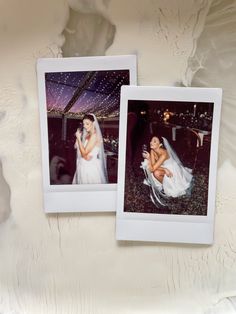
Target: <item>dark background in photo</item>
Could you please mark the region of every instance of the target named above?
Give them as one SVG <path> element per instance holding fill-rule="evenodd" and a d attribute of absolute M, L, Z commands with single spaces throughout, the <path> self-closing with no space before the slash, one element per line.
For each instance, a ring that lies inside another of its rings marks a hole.
<path fill-rule="evenodd" d="M 74 148 L 76 128 L 82 128 L 82 119 L 85 114 L 92 113 L 96 115 L 103 135 L 106 158 L 109 183 L 117 183 L 118 151 L 119 122 L 120 100 L 120 89 L 122 85 L 129 85 L 130 81 L 129 76 L 129 70 L 108 70 L 110 71 L 58 72 L 45 74 L 46 94 L 48 125 L 49 157 L 50 173 L 50 184 L 71 184 L 72 182 L 76 167 L 76 151 Z"/>
<path fill-rule="evenodd" d="M 162 101 L 128 100 L 127 128 L 126 167 L 125 174 L 125 191 L 124 212 L 131 212 L 170 214 L 193 215 L 207 215 L 208 193 L 209 166 L 210 160 L 211 136 L 213 112 L 213 103 Z M 175 198 L 169 198 L 166 202 L 167 206 L 157 206 L 151 201 L 150 194 L 150 187 L 143 183 L 145 178 L 144 172 L 140 165 L 143 160 L 142 153 L 144 144 L 150 152 L 150 141 L 153 136 L 165 137 L 176 152 L 184 166 L 192 169 L 193 179 L 192 181 L 191 194 Z"/>

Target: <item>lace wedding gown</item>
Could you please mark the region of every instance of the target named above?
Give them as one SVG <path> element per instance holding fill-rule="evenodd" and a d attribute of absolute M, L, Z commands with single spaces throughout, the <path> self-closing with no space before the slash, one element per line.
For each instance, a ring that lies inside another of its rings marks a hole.
<path fill-rule="evenodd" d="M 103 184 L 107 183 L 106 177 L 102 166 L 102 163 L 99 157 L 100 147 L 101 146 L 95 146 L 89 154 L 89 160 L 84 159 L 81 155 L 79 149 L 78 144 L 76 144 L 77 151 L 76 170 L 73 180 L 72 184 Z M 87 139 L 84 144 L 85 148 L 86 147 L 87 141 Z"/>

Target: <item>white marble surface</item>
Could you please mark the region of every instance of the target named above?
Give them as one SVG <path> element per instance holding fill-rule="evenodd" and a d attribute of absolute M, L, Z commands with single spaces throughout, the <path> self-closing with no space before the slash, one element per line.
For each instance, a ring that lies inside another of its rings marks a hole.
<path fill-rule="evenodd" d="M 235 187 L 236 179 L 235 158 L 233 152 L 235 140 L 235 98 L 233 80 L 235 73 L 235 31 L 233 26 L 236 19 L 235 10 L 235 1 L 180 0 L 176 1 L 152 0 L 89 0 L 49 0 L 11 0 L 0 3 L 0 52 L 1 60 L 0 83 L 0 155 L 3 171 L 0 177 L 0 314 L 56 313 L 97 313 L 207 313 L 235 313 L 234 297 L 236 293 L 236 198 Z M 213 85 L 222 86 L 227 90 L 227 96 L 224 100 L 221 132 L 220 159 L 218 178 L 215 241 L 213 246 L 201 246 L 143 243 L 116 243 L 115 238 L 115 214 L 95 214 L 45 215 L 42 210 L 42 184 L 40 154 L 39 119 L 36 80 L 35 63 L 38 57 L 53 57 L 62 56 L 62 49 L 68 55 L 137 53 L 139 61 L 139 84 Z M 214 58 L 203 59 L 204 75 L 199 72 L 194 75 L 193 61 L 196 56 L 215 48 Z M 206 75 L 215 69 L 218 75 Z M 230 73 L 229 81 L 221 80 Z M 101 33 L 96 32 L 101 23 Z M 210 25 L 213 20 L 215 29 Z M 221 73 L 221 65 L 225 72 Z M 83 29 L 88 31 L 85 36 Z"/>

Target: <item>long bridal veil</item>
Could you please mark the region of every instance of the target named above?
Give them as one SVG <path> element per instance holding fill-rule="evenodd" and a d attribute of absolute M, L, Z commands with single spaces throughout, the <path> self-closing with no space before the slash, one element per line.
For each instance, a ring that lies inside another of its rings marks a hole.
<path fill-rule="evenodd" d="M 164 137 L 162 137 L 164 146 L 168 153 L 169 157 L 173 159 L 179 166 L 183 166 L 183 165 L 176 153 L 172 147 L 169 143 L 167 139 Z"/>

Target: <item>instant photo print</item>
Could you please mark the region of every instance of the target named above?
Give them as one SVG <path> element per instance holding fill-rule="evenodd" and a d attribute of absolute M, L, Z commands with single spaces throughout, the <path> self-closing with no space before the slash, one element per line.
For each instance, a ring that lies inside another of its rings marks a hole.
<path fill-rule="evenodd" d="M 215 205 L 217 158 L 221 106 L 222 90 L 215 88 L 150 87 L 123 86 L 121 94 L 119 167 L 116 236 L 118 240 L 130 240 L 210 244 L 213 240 Z"/>
<path fill-rule="evenodd" d="M 136 56 L 113 56 L 111 57 L 91 57 L 69 58 L 38 59 L 37 67 L 40 115 L 42 160 L 43 177 L 44 211 L 50 212 L 116 211 L 117 181 L 119 134 L 120 96 L 121 86 L 125 85 L 136 84 Z"/>

